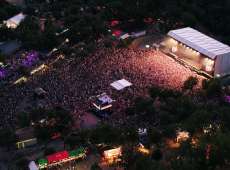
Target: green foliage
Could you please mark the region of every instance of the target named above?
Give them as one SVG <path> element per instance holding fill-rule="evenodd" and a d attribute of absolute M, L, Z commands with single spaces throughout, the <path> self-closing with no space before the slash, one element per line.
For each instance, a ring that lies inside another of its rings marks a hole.
<path fill-rule="evenodd" d="M 221 130 L 225 132 L 225 131 L 229 131 L 230 129 L 230 123 L 229 125 L 230 117 L 230 113 L 229 115 L 230 111 L 230 108 L 225 106 L 223 107 L 221 107 L 220 112 L 221 126 Z"/>
<path fill-rule="evenodd" d="M 135 114 L 135 108 L 133 107 L 128 107 L 124 109 L 124 111 L 125 115 L 132 116 Z"/>
<path fill-rule="evenodd" d="M 90 143 L 94 145 L 95 144 L 100 144 L 104 142 L 102 137 L 103 137 L 103 131 L 101 127 L 97 126 L 96 127 L 90 130 L 88 134 L 88 136 Z"/>
<path fill-rule="evenodd" d="M 217 78 L 215 79 L 210 80 L 208 87 L 206 91 L 207 98 L 208 97 L 210 98 L 215 97 L 220 97 L 222 92 L 221 86 L 221 82 L 220 79 Z"/>
<path fill-rule="evenodd" d="M 102 170 L 102 168 L 98 165 L 99 164 L 95 162 L 92 166 L 91 164 L 91 170 Z"/>
<path fill-rule="evenodd" d="M 112 48 L 114 43 L 112 40 L 106 40 L 104 44 L 104 46 L 108 48 Z"/>
<path fill-rule="evenodd" d="M 35 16 L 37 15 L 36 8 L 32 5 L 27 5 L 25 9 L 24 8 L 23 13 L 28 15 Z"/>
<path fill-rule="evenodd" d="M 148 141 L 144 142 L 144 146 L 146 149 L 150 149 L 152 146 L 152 142 L 150 140 L 146 140 Z"/>
<path fill-rule="evenodd" d="M 152 153 L 152 159 L 155 159 L 153 160 L 158 161 L 162 159 L 163 158 L 163 154 L 160 149 L 155 149 Z"/>
<path fill-rule="evenodd" d="M 67 137 L 64 142 L 64 143 L 69 145 L 72 149 L 79 144 L 80 141 L 79 138 L 70 136 L 71 137 Z"/>
<path fill-rule="evenodd" d="M 26 112 L 23 112 L 19 114 L 18 119 L 18 123 L 20 127 L 20 128 L 29 127 L 31 122 L 30 123 L 29 116 Z"/>
<path fill-rule="evenodd" d="M 165 125 L 170 125 L 168 124 L 172 123 L 172 119 L 169 113 L 167 112 L 162 111 L 162 113 L 161 111 L 159 115 L 160 119 L 160 125 L 164 126 Z"/>
<path fill-rule="evenodd" d="M 70 129 L 74 122 L 73 121 L 73 116 L 69 111 L 61 110 L 55 111 L 57 110 L 47 110 L 40 108 L 39 109 L 35 109 L 29 112 L 30 121 L 31 119 L 35 124 L 35 134 L 37 138 L 41 139 L 45 139 L 49 138 L 56 133 L 62 133 L 66 131 L 70 130 Z M 38 122 L 43 119 L 47 119 L 45 120 L 49 123 L 43 122 L 42 124 Z M 41 115 L 39 116 L 35 115 L 38 114 L 41 113 Z"/>
<path fill-rule="evenodd" d="M 193 14 L 187 12 L 183 13 L 182 18 L 182 19 L 186 26 L 193 27 L 194 28 L 197 22 L 197 19 L 196 18 Z"/>
<path fill-rule="evenodd" d="M 124 127 L 124 134 L 125 138 L 128 142 L 133 143 L 138 142 L 136 141 L 140 138 L 139 137 L 137 130 L 137 127 L 130 124 L 126 124 Z"/>
<path fill-rule="evenodd" d="M 155 111 L 156 113 L 154 106 L 148 106 L 145 110 L 145 116 L 149 117 L 153 116 L 154 118 L 155 114 Z"/>
<path fill-rule="evenodd" d="M 149 88 L 148 91 L 150 95 L 150 97 L 154 99 L 158 97 L 162 88 L 157 86 L 153 86 Z"/>
<path fill-rule="evenodd" d="M 148 108 L 149 108 L 149 106 L 154 102 L 150 99 L 144 98 L 140 98 L 142 99 L 138 100 L 138 103 L 136 100 L 134 107 L 136 111 L 140 113 L 141 112 L 142 112 Z"/>
<path fill-rule="evenodd" d="M 1 9 L 0 12 L 0 21 L 7 20 L 9 17 L 7 12 Z"/>
<path fill-rule="evenodd" d="M 121 48 L 126 48 L 127 46 L 126 42 L 125 41 L 121 39 L 118 43 L 117 46 Z"/>
<path fill-rule="evenodd" d="M 50 155 L 55 154 L 56 153 L 56 149 L 53 147 L 45 147 L 44 152 L 44 157 Z"/>
<path fill-rule="evenodd" d="M 168 98 L 174 97 L 174 91 L 170 89 L 162 89 L 159 94 L 159 97 L 164 100 L 166 100 L 166 98 L 167 98 L 170 97 Z"/>
<path fill-rule="evenodd" d="M 12 146 L 14 143 L 18 142 L 18 137 L 15 133 L 15 131 L 10 127 L 6 126 L 1 129 L 0 130 L 0 146 L 8 148 Z"/>
<path fill-rule="evenodd" d="M 83 143 L 87 138 L 88 134 L 88 132 L 90 131 L 86 130 L 81 130 L 80 134 L 80 138 Z"/>
<path fill-rule="evenodd" d="M 21 159 L 17 161 L 16 166 L 20 169 L 28 168 L 29 163 L 30 165 L 30 160 L 29 160 L 25 157 L 21 158 Z"/>
<path fill-rule="evenodd" d="M 147 134 L 148 138 L 151 142 L 155 144 L 159 142 L 160 141 L 161 141 L 162 136 L 160 132 L 155 128 L 151 126 L 150 125 L 147 129 Z"/>
<path fill-rule="evenodd" d="M 29 114 L 29 118 L 32 122 L 37 123 L 41 120 L 46 118 L 46 109 L 41 107 L 37 108 L 39 109 L 34 109 L 30 110 Z"/>
<path fill-rule="evenodd" d="M 209 85 L 209 80 L 207 79 L 203 79 L 202 82 L 202 88 L 203 90 L 207 90 L 207 89 Z"/>
<path fill-rule="evenodd" d="M 96 45 L 87 45 L 89 46 L 85 46 L 85 50 L 89 53 L 93 53 L 96 49 Z"/>
<path fill-rule="evenodd" d="M 66 45 L 62 47 L 62 51 L 64 55 L 69 55 L 73 53 L 75 51 L 73 49 Z"/>
<path fill-rule="evenodd" d="M 135 164 L 135 170 L 151 170 L 156 169 L 155 165 L 152 160 L 150 156 L 147 154 L 143 155 L 142 155 L 136 159 Z"/>
<path fill-rule="evenodd" d="M 193 93 L 193 89 L 198 83 L 198 79 L 199 78 L 190 76 L 184 83 L 183 88 L 185 90 L 191 90 L 192 94 Z"/>

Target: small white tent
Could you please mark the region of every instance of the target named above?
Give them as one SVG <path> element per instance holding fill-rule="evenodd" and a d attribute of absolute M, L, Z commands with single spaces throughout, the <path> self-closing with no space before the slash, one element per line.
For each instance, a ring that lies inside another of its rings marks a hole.
<path fill-rule="evenodd" d="M 30 170 L 38 170 L 38 169 L 34 161 L 32 161 L 32 163 L 31 161 L 29 165 L 28 165 Z"/>
<path fill-rule="evenodd" d="M 133 85 L 131 83 L 124 79 L 120 79 L 122 80 L 114 81 L 116 82 L 109 84 L 118 90 L 120 90 L 124 88 Z"/>

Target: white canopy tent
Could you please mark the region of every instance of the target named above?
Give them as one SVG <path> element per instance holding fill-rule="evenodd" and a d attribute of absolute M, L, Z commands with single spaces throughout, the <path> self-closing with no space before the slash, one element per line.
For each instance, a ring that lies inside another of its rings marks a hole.
<path fill-rule="evenodd" d="M 199 32 L 189 27 L 186 28 L 174 30 L 169 31 L 167 35 L 188 46 L 208 57 L 216 60 L 215 63 L 214 77 L 222 77 L 230 74 L 230 47 L 218 41 Z"/>
<path fill-rule="evenodd" d="M 34 161 L 32 161 L 32 163 L 31 161 L 29 165 L 28 165 L 30 170 L 38 170 L 38 169 Z"/>
<path fill-rule="evenodd" d="M 14 28 L 16 28 L 19 23 L 27 16 L 21 13 L 19 13 L 19 14 L 11 18 L 6 21 L 3 21 L 3 23 L 5 23 L 7 27 Z"/>
<path fill-rule="evenodd" d="M 124 79 L 120 79 L 122 80 L 114 81 L 116 82 L 109 84 L 112 86 L 116 89 L 118 90 L 122 90 L 124 88 L 133 85 L 131 83 Z"/>

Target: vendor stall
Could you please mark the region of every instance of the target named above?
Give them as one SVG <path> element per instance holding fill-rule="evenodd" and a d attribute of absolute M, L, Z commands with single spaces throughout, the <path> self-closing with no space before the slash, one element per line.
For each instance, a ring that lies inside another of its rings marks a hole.
<path fill-rule="evenodd" d="M 44 166 L 48 165 L 49 162 L 48 161 L 46 158 L 42 158 L 38 160 L 39 166 L 42 167 L 40 166 Z"/>
<path fill-rule="evenodd" d="M 178 132 L 177 139 L 178 142 L 180 142 L 187 139 L 189 137 L 189 133 L 185 131 L 181 132 Z"/>
<path fill-rule="evenodd" d="M 121 148 L 115 148 L 117 149 L 113 149 L 104 151 L 105 158 L 108 159 L 110 159 L 113 158 L 111 159 L 118 158 L 119 155 L 121 155 Z"/>
<path fill-rule="evenodd" d="M 76 159 L 81 158 L 86 156 L 85 152 L 83 148 L 78 149 L 74 150 L 68 152 L 68 154 L 69 154 L 71 158 L 75 158 Z"/>
<path fill-rule="evenodd" d="M 55 162 L 59 162 L 58 161 L 70 158 L 70 156 L 67 151 L 61 151 L 63 152 L 59 152 L 55 154 L 47 156 L 46 157 L 49 163 Z"/>

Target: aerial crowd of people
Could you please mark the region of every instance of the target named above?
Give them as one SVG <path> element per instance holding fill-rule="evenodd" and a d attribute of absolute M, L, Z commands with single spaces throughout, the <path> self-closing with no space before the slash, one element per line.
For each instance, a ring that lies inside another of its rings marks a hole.
<path fill-rule="evenodd" d="M 114 100 L 113 109 L 114 114 L 108 116 L 107 118 L 100 120 L 100 124 L 103 124 L 105 120 L 111 122 L 118 130 L 123 128 L 122 127 L 125 121 L 143 127 L 147 124 L 157 124 L 156 119 L 145 119 L 140 116 L 133 116 L 131 119 L 129 116 L 125 116 L 122 110 L 134 104 L 134 99 L 138 96 L 149 98 L 148 88 L 155 85 L 161 86 L 165 88 L 180 90 L 185 80 L 190 76 L 198 76 L 199 82 L 195 89 L 201 88 L 201 82 L 202 78 L 191 71 L 189 69 L 182 66 L 164 54 L 158 51 L 150 51 L 146 52 L 138 50 L 134 50 L 129 48 L 117 48 L 115 44 L 112 49 L 103 46 L 103 41 L 100 41 L 97 45 L 97 49 L 95 53 L 84 59 L 77 59 L 63 69 L 51 70 L 41 70 L 33 75 L 28 81 L 8 86 L 1 87 L 0 92 L 2 95 L 0 103 L 0 108 L 2 112 L 0 122 L 2 127 L 3 126 L 10 123 L 15 126 L 14 121 L 16 120 L 19 113 L 20 107 L 24 107 L 21 111 L 28 111 L 27 108 L 19 104 L 26 95 L 29 99 L 28 104 L 32 110 L 34 108 L 31 104 L 34 100 L 34 89 L 37 87 L 41 87 L 46 93 L 44 100 L 44 108 L 54 108 L 58 106 L 70 111 L 77 120 L 82 119 L 82 115 L 86 114 L 90 109 L 91 102 L 90 100 L 90 96 L 97 95 L 105 92 Z M 117 80 L 124 78 L 133 85 L 120 91 L 119 91 L 109 85 Z"/>

